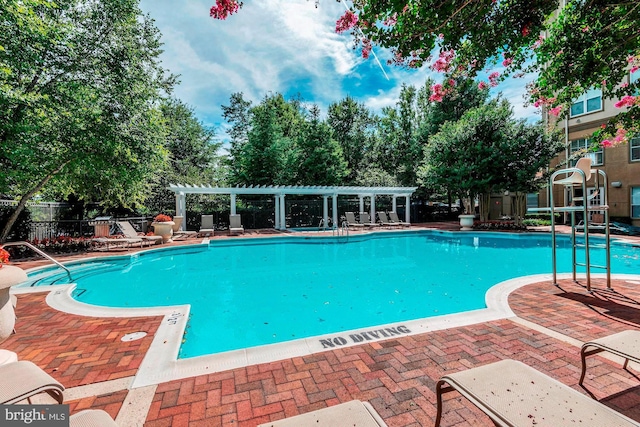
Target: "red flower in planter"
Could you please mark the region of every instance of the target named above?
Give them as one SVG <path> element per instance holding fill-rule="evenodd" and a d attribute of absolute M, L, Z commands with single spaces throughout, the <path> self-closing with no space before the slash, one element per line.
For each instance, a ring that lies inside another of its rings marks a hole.
<path fill-rule="evenodd" d="M 2 265 L 6 263 L 8 263 L 10 254 L 5 250 L 1 248 L 0 249 L 0 268 L 2 268 Z"/>
<path fill-rule="evenodd" d="M 154 219 L 154 221 L 159 223 L 162 222 L 168 222 L 172 221 L 172 220 L 171 216 L 163 214 L 158 214 Z"/>

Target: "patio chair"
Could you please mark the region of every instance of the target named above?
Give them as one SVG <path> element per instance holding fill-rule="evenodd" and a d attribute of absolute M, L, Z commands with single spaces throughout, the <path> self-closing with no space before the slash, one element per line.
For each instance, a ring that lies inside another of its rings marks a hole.
<path fill-rule="evenodd" d="M 173 238 L 174 240 L 182 238 L 196 237 L 198 233 L 195 231 L 179 230 L 185 217 L 181 216 L 173 216 L 174 225 L 172 226 L 173 232 Z"/>
<path fill-rule="evenodd" d="M 522 426 L 541 425 L 558 427 L 572 425 L 595 426 L 640 427 L 640 424 L 560 382 L 518 361 L 512 360 L 504 360 L 494 363 L 443 376 L 436 385 L 437 411 L 435 427 L 440 425 L 442 414 L 442 393 L 457 391 L 486 414 L 496 426 Z"/>
<path fill-rule="evenodd" d="M 70 427 L 118 427 L 114 420 L 110 416 L 108 413 L 102 410 L 92 410 L 90 409 L 81 411 L 69 417 Z"/>
<path fill-rule="evenodd" d="M 410 227 L 411 225 L 410 223 L 401 221 L 400 220 L 398 217 L 397 213 L 393 211 L 392 211 L 388 213 L 389 218 L 391 223 L 397 224 L 401 226 L 405 226 Z"/>
<path fill-rule="evenodd" d="M 348 226 L 351 227 L 364 227 L 364 225 L 360 223 L 356 220 L 355 215 L 353 212 L 346 212 L 345 215 L 347 222 Z"/>
<path fill-rule="evenodd" d="M 229 222 L 229 233 L 231 234 L 242 233 L 244 234 L 244 228 L 241 223 L 241 216 L 238 214 L 233 214 L 229 216 L 230 221 Z"/>
<path fill-rule="evenodd" d="M 213 215 L 201 215 L 201 225 L 200 229 L 197 234 L 198 237 L 209 236 L 214 236 L 214 230 Z"/>
<path fill-rule="evenodd" d="M 387 426 L 380 416 L 368 402 L 362 402 L 358 400 L 354 400 L 348 402 L 324 408 L 287 418 L 261 424 L 257 427 L 305 427 L 328 426 L 346 426 L 369 427 L 385 427 Z"/>
<path fill-rule="evenodd" d="M 0 366 L 0 404 L 13 404 L 25 400 L 31 403 L 31 397 L 44 391 L 61 404 L 63 401 L 63 396 L 64 386 L 57 381 L 46 372 L 30 361 L 17 361 Z"/>
<path fill-rule="evenodd" d="M 363 225 L 367 227 L 377 227 L 381 225 L 372 220 L 369 214 L 370 213 L 362 212 L 359 215 L 359 222 Z"/>
<path fill-rule="evenodd" d="M 378 217 L 381 225 L 387 227 L 391 228 L 392 227 L 396 227 L 401 226 L 401 224 L 393 222 L 391 222 L 387 216 L 386 212 L 377 212 Z"/>
<path fill-rule="evenodd" d="M 97 245 L 98 248 L 103 247 L 108 251 L 113 248 L 119 247 L 120 248 L 124 247 L 128 249 L 134 244 L 138 244 L 143 245 L 143 238 L 126 238 L 104 237 L 92 238 L 92 242 Z"/>
<path fill-rule="evenodd" d="M 149 245 L 155 244 L 159 242 L 162 243 L 162 236 L 153 235 L 149 236 L 137 232 L 133 227 L 129 221 L 116 221 L 116 224 L 126 238 L 130 239 L 134 239 L 138 238 L 142 240 L 142 246 L 145 242 Z"/>
<path fill-rule="evenodd" d="M 640 331 L 634 330 L 628 330 L 617 333 L 598 339 L 587 342 L 582 345 L 581 352 L 582 370 L 579 384 L 582 385 L 586 372 L 586 357 L 605 351 L 621 357 L 625 360 L 623 365 L 623 369 L 627 369 L 629 360 L 640 364 Z"/>

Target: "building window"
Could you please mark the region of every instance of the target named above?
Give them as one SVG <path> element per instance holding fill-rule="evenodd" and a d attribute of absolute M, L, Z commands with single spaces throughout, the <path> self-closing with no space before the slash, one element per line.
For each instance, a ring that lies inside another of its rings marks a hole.
<path fill-rule="evenodd" d="M 634 218 L 640 218 L 640 187 L 631 187 L 631 217 Z"/>
<path fill-rule="evenodd" d="M 632 138 L 629 143 L 630 149 L 630 160 L 633 161 L 640 161 L 640 137 L 635 137 L 637 138 Z"/>
<path fill-rule="evenodd" d="M 573 117 L 593 112 L 602 110 L 602 89 L 590 89 L 574 101 L 571 106 L 570 113 L 570 117 Z"/>
<path fill-rule="evenodd" d="M 637 84 L 640 79 L 640 69 L 639 69 L 634 72 L 630 73 L 629 83 L 632 85 L 635 84 Z M 640 89 L 636 89 L 635 94 L 638 95 L 640 91 Z"/>
<path fill-rule="evenodd" d="M 576 152 L 582 150 L 588 151 L 592 142 L 588 139 L 577 139 L 570 142 L 570 156 Z M 593 155 L 594 159 L 592 163 L 593 166 L 600 166 L 604 164 L 604 149 L 600 146 L 596 152 L 590 151 L 585 154 Z M 571 161 L 571 167 L 574 167 L 577 162 L 577 158 Z"/>
<path fill-rule="evenodd" d="M 533 208 L 537 208 L 539 207 L 538 200 L 538 193 L 529 193 L 528 192 L 526 201 L 527 207 L 527 209 Z"/>

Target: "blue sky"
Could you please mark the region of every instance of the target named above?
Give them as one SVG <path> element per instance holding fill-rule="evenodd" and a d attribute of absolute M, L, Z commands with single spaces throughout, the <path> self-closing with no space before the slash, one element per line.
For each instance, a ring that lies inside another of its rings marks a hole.
<path fill-rule="evenodd" d="M 300 93 L 305 101 L 318 104 L 325 114 L 329 105 L 349 95 L 378 113 L 382 107 L 396 104 L 402 83 L 421 87 L 429 76 L 440 82 L 442 76 L 426 68 L 411 70 L 385 64 L 391 56 L 389 51 L 374 46 L 374 52 L 379 56 L 389 80 L 387 80 L 375 60 L 361 58 L 359 50 L 354 50 L 351 35 L 335 33 L 335 22 L 344 12 L 344 6 L 334 0 L 322 0 L 316 9 L 313 0 L 272 0 L 246 1 L 243 9 L 223 22 L 209 18 L 209 8 L 216 0 L 141 0 L 141 9 L 153 18 L 162 35 L 164 50 L 162 57 L 164 67 L 180 77 L 180 83 L 175 90 L 175 96 L 193 108 L 198 119 L 206 125 L 216 128 L 218 136 L 224 139 L 227 126 L 222 116 L 221 105 L 228 105 L 230 96 L 233 92 L 242 92 L 245 98 L 257 103 L 268 93 L 281 92 L 287 97 Z M 508 79 L 491 93 L 501 91 L 504 97 L 510 100 L 516 116 L 533 120 L 539 118 L 533 107 L 523 107 L 526 79 Z"/>

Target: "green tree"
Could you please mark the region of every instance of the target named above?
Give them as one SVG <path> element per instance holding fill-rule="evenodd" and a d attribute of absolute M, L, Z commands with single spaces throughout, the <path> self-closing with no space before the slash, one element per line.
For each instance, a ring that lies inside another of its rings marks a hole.
<path fill-rule="evenodd" d="M 331 128 L 319 119 L 320 111 L 317 106 L 312 106 L 310 113 L 310 118 L 297 141 L 299 164 L 297 168 L 297 183 L 301 185 L 340 185 L 347 174 L 347 164 L 344 159 L 341 147 L 332 137 Z"/>
<path fill-rule="evenodd" d="M 0 233 L 0 242 L 6 239 L 16 218 L 33 196 L 48 188 L 63 194 L 74 193 L 85 199 L 126 206 L 141 202 L 148 193 L 148 181 L 165 160 L 166 152 L 163 146 L 161 114 L 155 106 L 163 93 L 171 89 L 174 78 L 166 77 L 158 58 L 161 51 L 160 36 L 151 19 L 141 14 L 136 0 L 113 2 L 95 2 L 64 0 L 57 2 L 7 0 L 0 9 L 0 164 L 4 172 L 0 179 L 0 192 L 20 200 L 18 206 Z"/>
<path fill-rule="evenodd" d="M 613 119 L 599 137 L 618 135 L 616 143 L 625 139 L 617 129 L 621 127 L 638 132 L 640 125 L 640 98 L 637 97 L 640 81 L 625 87 L 618 86 L 628 74 L 630 67 L 640 66 L 640 5 L 637 1 L 617 0 L 570 0 L 561 8 L 559 0 L 525 0 L 503 1 L 478 0 L 461 2 L 457 0 L 409 2 L 388 1 L 356 1 L 352 12 L 358 16 L 357 28 L 352 30 L 356 39 L 391 48 L 403 64 L 418 67 L 428 61 L 435 69 L 454 75 L 461 73 L 472 76 L 477 72 L 501 61 L 505 69 L 502 75 L 494 76 L 494 81 L 522 71 L 537 73 L 536 81 L 530 88 L 530 101 L 545 106 L 555 114 L 566 115 L 574 99 L 592 87 L 602 87 L 606 97 L 626 99 L 627 109 Z M 431 62 L 430 56 L 435 48 L 440 51 L 436 61 Z"/>
<path fill-rule="evenodd" d="M 160 110 L 162 114 L 164 129 L 164 144 L 169 153 L 167 162 L 157 176 L 150 190 L 150 196 L 145 202 L 146 209 L 152 213 L 163 212 L 171 212 L 175 209 L 173 201 L 174 193 L 167 189 L 168 183 L 197 184 L 207 183 L 217 185 L 225 182 L 225 169 L 217 152 L 221 146 L 220 142 L 215 141 L 215 131 L 204 126 L 196 119 L 192 109 L 179 100 L 175 99 L 168 99 L 161 104 Z"/>
<path fill-rule="evenodd" d="M 359 171 L 363 169 L 365 156 L 372 142 L 372 138 L 375 128 L 375 118 L 365 105 L 356 101 L 352 97 L 348 96 L 342 100 L 329 106 L 327 117 L 327 123 L 331 128 L 333 133 L 333 137 L 339 144 L 342 149 L 343 154 L 347 164 L 348 174 L 345 179 L 345 184 L 354 184 Z"/>

